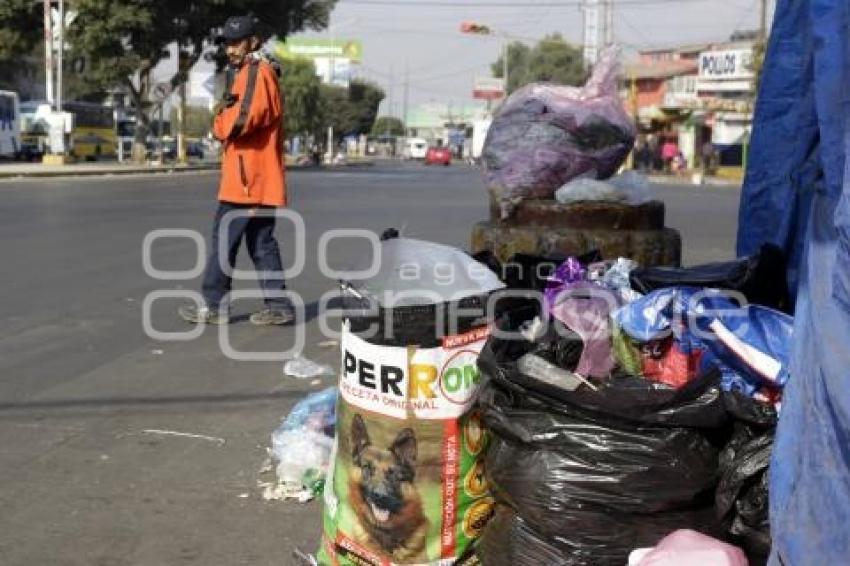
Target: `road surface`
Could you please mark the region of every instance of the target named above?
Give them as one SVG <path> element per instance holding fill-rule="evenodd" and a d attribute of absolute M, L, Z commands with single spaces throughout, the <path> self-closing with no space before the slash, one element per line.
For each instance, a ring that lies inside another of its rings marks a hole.
<path fill-rule="evenodd" d="M 142 262 L 143 241 L 156 229 L 193 230 L 206 237 L 212 220 L 217 175 L 211 172 L 162 176 L 1 181 L 0 186 L 0 262 L 2 266 L 0 319 L 0 555 L 5 566 L 61 564 L 71 566 L 288 564 L 294 547 L 314 551 L 320 530 L 320 505 L 261 501 L 257 480 L 273 428 L 304 393 L 334 384 L 328 376 L 316 384 L 283 376 L 280 361 L 235 361 L 222 354 L 216 329 L 207 329 L 196 341 L 176 342 L 154 340 L 143 331 L 143 306 L 152 293 L 198 290 L 199 280 L 152 279 Z M 487 216 L 487 199 L 476 172 L 464 166 L 429 168 L 413 164 L 386 164 L 367 169 L 293 172 L 289 178 L 293 208 L 304 216 L 304 238 L 296 238 L 289 224 L 279 229 L 286 264 L 303 249 L 305 268 L 289 287 L 304 298 L 309 317 L 304 354 L 314 361 L 336 364 L 337 351 L 322 347 L 315 314 L 317 301 L 336 284 L 319 272 L 319 237 L 329 229 L 402 229 L 405 235 L 466 247 L 472 223 Z M 686 263 L 731 257 L 740 191 L 725 187 L 663 186 L 656 189 L 668 206 L 668 224 L 683 231 Z M 242 352 L 279 352 L 292 346 L 299 329 L 254 328 L 243 319 L 260 303 L 249 299 L 233 305 L 241 320 L 228 328 L 231 346 Z M 201 257 L 190 238 L 159 238 L 151 246 L 152 267 L 162 271 L 191 270 Z M 190 330 L 173 315 L 181 299 L 162 298 L 152 302 L 150 323 L 159 333 Z M 369 247 L 365 240 L 335 239 L 328 244 L 328 265 L 339 270 Z"/>

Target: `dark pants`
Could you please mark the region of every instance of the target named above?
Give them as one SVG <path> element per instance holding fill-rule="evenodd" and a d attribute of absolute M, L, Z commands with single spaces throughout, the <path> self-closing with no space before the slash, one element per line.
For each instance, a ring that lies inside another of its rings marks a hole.
<path fill-rule="evenodd" d="M 290 304 L 285 298 L 268 296 L 286 289 L 285 282 L 280 274 L 282 270 L 281 258 L 278 244 L 274 236 L 275 217 L 241 216 L 230 222 L 226 237 L 227 265 L 234 268 L 238 251 L 243 238 L 258 274 L 267 307 L 278 310 L 287 308 Z M 212 309 L 219 309 L 226 294 L 230 292 L 232 287 L 232 278 L 224 273 L 219 258 L 219 229 L 222 219 L 227 212 L 234 210 L 248 211 L 254 208 L 267 211 L 273 209 L 220 202 L 215 216 L 212 240 L 212 249 L 207 265 L 202 290 L 207 306 Z"/>

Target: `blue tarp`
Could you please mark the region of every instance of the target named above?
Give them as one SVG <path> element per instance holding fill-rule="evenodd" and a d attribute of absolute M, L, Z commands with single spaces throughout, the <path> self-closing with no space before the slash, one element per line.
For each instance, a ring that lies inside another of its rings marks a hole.
<path fill-rule="evenodd" d="M 846 0 L 778 0 L 754 122 L 750 162 L 742 197 L 738 243 L 738 255 L 750 255 L 764 242 L 773 242 L 784 248 L 791 258 L 790 279 L 797 296 L 791 378 L 786 390 L 771 464 L 770 485 L 770 513 L 773 542 L 771 565 L 850 564 L 850 357 L 850 173 L 844 159 L 850 147 L 850 3 Z"/>

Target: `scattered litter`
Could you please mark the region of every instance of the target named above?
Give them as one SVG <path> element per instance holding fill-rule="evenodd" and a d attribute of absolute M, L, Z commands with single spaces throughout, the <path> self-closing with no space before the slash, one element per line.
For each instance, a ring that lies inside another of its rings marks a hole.
<path fill-rule="evenodd" d="M 293 552 L 294 557 L 300 561 L 304 566 L 318 566 L 318 562 L 315 556 L 311 554 L 306 553 L 296 548 Z"/>
<path fill-rule="evenodd" d="M 107 455 L 101 455 L 100 458 L 101 461 L 107 461 L 111 458 Z"/>
<path fill-rule="evenodd" d="M 298 483 L 292 483 L 280 481 L 277 484 L 269 482 L 265 482 L 259 481 L 258 486 L 263 489 L 262 497 L 264 501 L 289 501 L 293 500 L 302 503 L 306 503 L 312 500 L 315 496 L 312 490 L 306 489 Z"/>
<path fill-rule="evenodd" d="M 160 349 L 155 349 L 151 350 L 151 352 L 152 355 L 162 355 L 164 354 L 164 350 Z"/>
<path fill-rule="evenodd" d="M 148 434 L 182 437 L 187 438 L 192 438 L 216 443 L 223 446 L 226 442 L 224 438 L 210 436 L 198 434 L 188 433 L 175 431 L 154 429 L 146 429 L 141 432 Z"/>
<path fill-rule="evenodd" d="M 320 379 L 316 379 L 312 381 L 311 381 L 310 385 L 313 386 L 318 386 L 322 383 Z"/>
<path fill-rule="evenodd" d="M 271 459 L 264 463 L 261 473 L 276 469 L 277 483 L 259 482 L 260 487 L 264 488 L 263 500 L 296 500 L 300 502 L 310 501 L 323 490 L 334 442 L 333 436 L 336 423 L 336 407 L 338 391 L 336 387 L 331 387 L 324 390 L 312 393 L 297 403 L 293 409 L 272 435 Z"/>
<path fill-rule="evenodd" d="M 250 497 L 250 493 L 243 493 L 238 495 L 238 498 L 243 499 L 247 499 Z"/>
<path fill-rule="evenodd" d="M 318 347 L 323 348 L 335 348 L 339 346 L 339 342 L 336 340 L 329 340 L 318 343 Z"/>
<path fill-rule="evenodd" d="M 300 355 L 284 363 L 283 372 L 288 375 L 300 379 L 307 379 L 319 376 L 334 376 L 335 372 L 331 366 L 327 365 L 318 364 Z"/>

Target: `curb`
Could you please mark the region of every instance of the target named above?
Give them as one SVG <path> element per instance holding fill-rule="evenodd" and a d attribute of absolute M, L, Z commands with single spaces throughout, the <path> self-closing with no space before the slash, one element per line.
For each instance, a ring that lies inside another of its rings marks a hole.
<path fill-rule="evenodd" d="M 18 172 L 5 172 L 0 169 L 0 180 L 38 178 L 80 177 L 101 176 L 151 175 L 191 172 L 218 171 L 220 164 L 209 164 L 211 165 L 189 166 L 155 167 L 133 167 L 106 169 L 55 170 Z"/>
<path fill-rule="evenodd" d="M 654 184 L 665 185 L 670 185 L 689 186 L 694 188 L 707 187 L 720 187 L 739 188 L 743 185 L 743 180 L 739 181 L 713 177 L 708 178 L 701 184 L 696 184 L 692 183 L 690 178 L 652 175 L 647 177 L 650 182 Z"/>
<path fill-rule="evenodd" d="M 0 167 L 0 180 L 13 180 L 18 179 L 76 177 L 146 175 L 178 174 L 182 173 L 219 171 L 221 163 L 209 163 L 211 164 L 182 166 L 178 165 L 170 166 L 122 167 L 103 169 L 96 168 L 73 170 L 58 170 L 5 172 Z M 293 165 L 286 166 L 286 171 L 320 169 L 332 169 L 346 167 L 369 167 L 374 166 L 374 162 L 355 162 L 338 165 L 327 165 L 317 168 L 311 166 Z"/>

